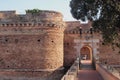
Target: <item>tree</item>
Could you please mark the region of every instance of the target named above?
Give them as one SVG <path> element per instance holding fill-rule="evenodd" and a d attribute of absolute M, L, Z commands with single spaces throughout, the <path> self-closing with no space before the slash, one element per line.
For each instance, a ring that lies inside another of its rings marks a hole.
<path fill-rule="evenodd" d="M 102 34 L 103 38 L 105 44 L 109 44 L 109 43 L 120 48 L 120 0 L 71 0 L 70 5 L 71 9 L 71 13 L 72 15 L 75 19 L 85 21 L 86 19 L 92 21 L 93 23 L 92 25 L 95 30 L 100 30 Z"/>
<path fill-rule="evenodd" d="M 36 9 L 30 9 L 26 10 L 26 13 L 30 13 L 35 14 L 40 12 L 42 10 Z"/>

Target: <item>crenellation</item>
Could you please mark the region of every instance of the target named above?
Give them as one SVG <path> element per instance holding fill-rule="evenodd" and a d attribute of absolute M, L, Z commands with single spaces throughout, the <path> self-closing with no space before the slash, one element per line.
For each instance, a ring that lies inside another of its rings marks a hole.
<path fill-rule="evenodd" d="M 3 19 L 7 19 L 11 18 L 16 15 L 16 11 L 12 10 L 14 11 L 10 10 L 12 11 L 0 11 L 0 19 L 2 20 Z"/>
<path fill-rule="evenodd" d="M 3 28 L 3 27 L 8 29 L 9 31 L 9 28 L 14 28 L 15 26 L 17 30 L 17 27 L 19 29 L 20 28 L 24 29 L 29 27 L 30 28 L 41 28 L 39 29 L 46 28 L 54 28 L 55 29 L 56 28 L 61 29 L 59 28 L 64 29 L 65 23 L 61 22 L 43 22 L 45 23 L 39 22 L 35 23 L 31 22 L 27 22 L 21 23 L 23 22 L 15 23 L 11 22 L 13 23 L 0 23 L 0 29 Z"/>
<path fill-rule="evenodd" d="M 62 17 L 63 17 L 61 13 L 53 11 L 48 11 L 42 10 L 38 13 L 33 13 L 35 14 L 30 13 L 22 14 L 23 15 L 19 14 L 15 14 L 17 13 L 14 11 L 1 11 L 0 14 L 0 23 L 3 22 L 9 22 L 7 23 L 12 22 L 17 22 L 15 23 L 20 22 L 24 22 L 22 23 L 27 22 L 37 22 L 46 21 L 44 22 L 49 21 L 47 22 L 51 21 L 60 22 L 62 21 Z"/>

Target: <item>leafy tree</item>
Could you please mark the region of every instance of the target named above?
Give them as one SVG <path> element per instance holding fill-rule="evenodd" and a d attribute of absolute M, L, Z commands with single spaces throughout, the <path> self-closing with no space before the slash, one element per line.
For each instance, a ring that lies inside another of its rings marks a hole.
<path fill-rule="evenodd" d="M 25 11 L 27 12 L 25 13 L 30 13 L 35 14 L 33 13 L 38 13 L 42 10 L 36 9 L 29 9 Z"/>
<path fill-rule="evenodd" d="M 92 25 L 95 30 L 100 30 L 103 36 L 104 43 L 107 44 L 111 43 L 114 46 L 116 46 L 120 48 L 120 0 L 71 0 L 70 5 L 71 9 L 71 13 L 72 15 L 75 19 L 85 21 L 86 19 L 92 21 L 93 23 Z"/>

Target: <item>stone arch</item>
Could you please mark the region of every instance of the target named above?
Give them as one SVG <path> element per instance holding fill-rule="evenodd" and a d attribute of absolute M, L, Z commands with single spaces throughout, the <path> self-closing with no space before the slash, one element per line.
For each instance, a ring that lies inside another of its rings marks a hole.
<path fill-rule="evenodd" d="M 84 45 L 80 50 L 80 55 L 81 61 L 90 61 L 92 64 L 93 58 L 93 54 L 92 47 L 88 45 Z"/>

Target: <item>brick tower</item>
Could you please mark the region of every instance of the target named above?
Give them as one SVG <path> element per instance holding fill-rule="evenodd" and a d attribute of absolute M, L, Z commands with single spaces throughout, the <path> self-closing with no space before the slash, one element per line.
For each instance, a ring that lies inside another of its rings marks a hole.
<path fill-rule="evenodd" d="M 38 77 L 38 79 L 43 80 L 49 79 L 50 80 L 58 80 L 57 77 L 61 76 L 61 73 L 63 69 L 63 37 L 64 33 L 63 33 L 65 28 L 65 24 L 62 19 L 62 15 L 60 13 L 53 11 L 41 11 L 38 13 L 26 13 L 25 15 L 21 15 L 15 14 L 15 11 L 0 11 L 0 75 L 5 76 L 2 78 L 5 78 L 15 80 L 29 79 L 34 80 Z"/>

